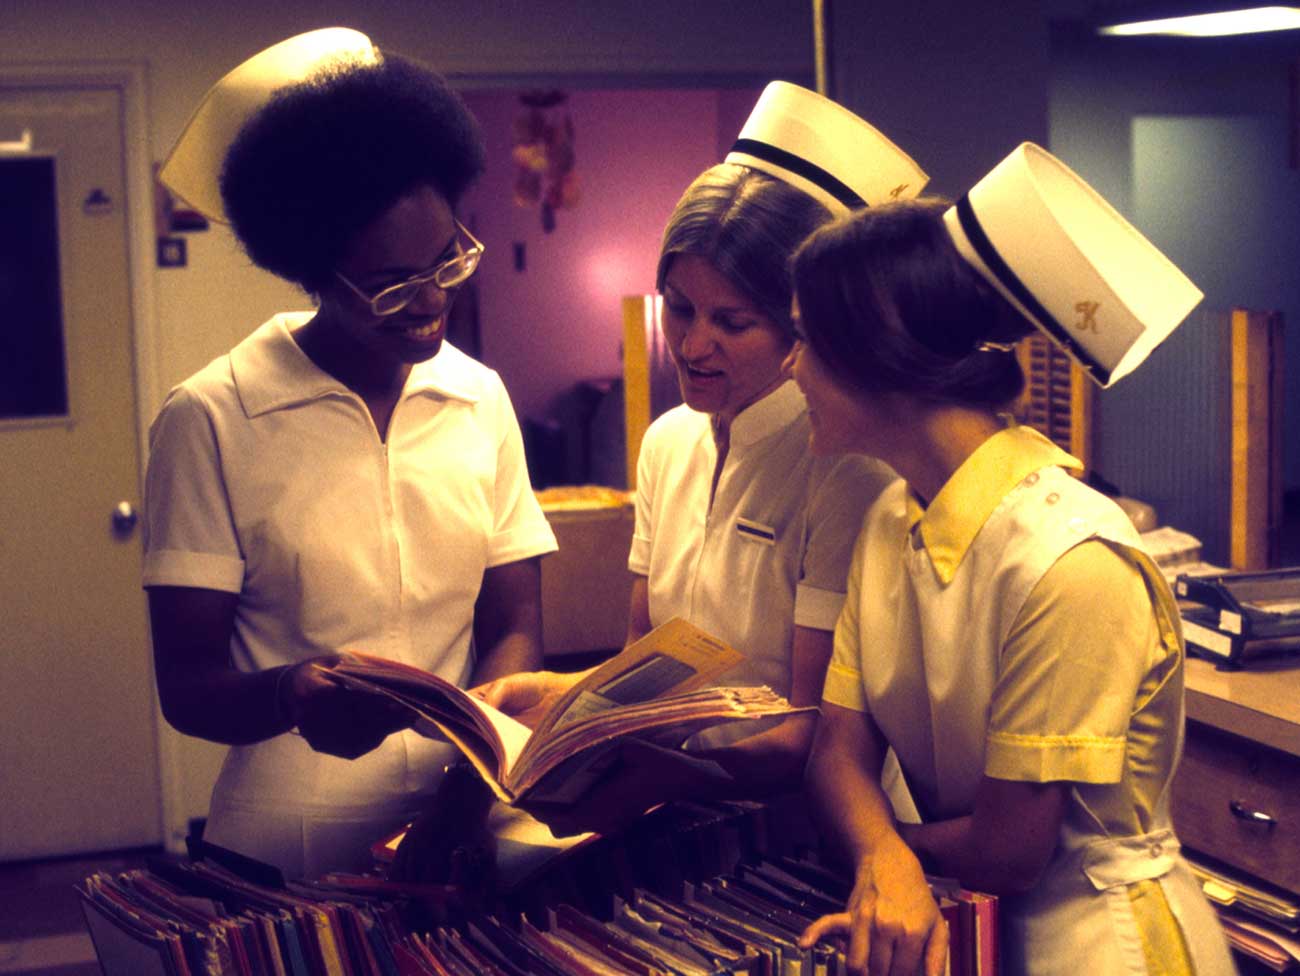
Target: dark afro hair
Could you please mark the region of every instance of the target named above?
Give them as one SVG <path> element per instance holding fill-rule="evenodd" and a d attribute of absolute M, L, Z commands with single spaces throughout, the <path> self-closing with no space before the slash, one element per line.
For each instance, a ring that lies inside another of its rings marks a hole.
<path fill-rule="evenodd" d="M 220 180 L 223 203 L 236 235 L 255 264 L 315 293 L 322 288 L 359 232 L 402 197 L 421 185 L 431 185 L 453 205 L 484 168 L 484 151 L 478 125 L 458 95 L 436 73 L 418 63 L 392 54 L 384 54 L 377 64 L 346 64 L 280 90 L 244 125 L 224 159 Z"/>

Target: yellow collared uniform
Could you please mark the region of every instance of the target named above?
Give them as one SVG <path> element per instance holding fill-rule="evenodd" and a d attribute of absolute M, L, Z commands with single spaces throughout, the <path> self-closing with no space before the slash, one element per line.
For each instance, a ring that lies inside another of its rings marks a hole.
<path fill-rule="evenodd" d="M 1037 888 L 1005 900 L 1004 972 L 1051 976 L 1085 971 L 1100 973 L 1228 973 L 1234 971 L 1212 911 L 1180 856 L 1168 815 L 1169 785 L 1181 750 L 1183 721 L 1182 649 L 1176 608 L 1163 578 L 1141 551 L 1132 525 L 1115 504 L 1065 473 L 1079 463 L 1029 428 L 1011 427 L 986 440 L 923 511 L 902 482 L 889 487 L 869 513 L 858 541 L 823 697 L 826 702 L 870 713 L 897 755 L 917 805 L 927 822 L 969 815 L 982 777 L 1029 782 L 1067 781 L 1073 785 L 1059 845 Z"/>

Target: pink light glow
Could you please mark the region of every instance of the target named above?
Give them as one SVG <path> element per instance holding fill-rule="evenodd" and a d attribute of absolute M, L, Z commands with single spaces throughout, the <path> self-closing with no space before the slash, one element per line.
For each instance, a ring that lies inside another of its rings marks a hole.
<path fill-rule="evenodd" d="M 619 300 L 625 295 L 645 293 L 647 282 L 652 282 L 653 272 L 639 266 L 642 260 L 639 255 L 635 256 L 618 249 L 607 248 L 591 252 L 586 263 L 585 275 L 589 296 L 604 307 L 617 308 Z"/>

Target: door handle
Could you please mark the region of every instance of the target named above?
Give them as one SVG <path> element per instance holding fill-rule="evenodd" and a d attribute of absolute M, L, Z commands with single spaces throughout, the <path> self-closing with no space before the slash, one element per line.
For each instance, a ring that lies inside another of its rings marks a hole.
<path fill-rule="evenodd" d="M 138 520 L 138 514 L 130 502 L 123 500 L 113 510 L 111 518 L 114 531 L 119 537 L 126 537 L 132 532 Z"/>

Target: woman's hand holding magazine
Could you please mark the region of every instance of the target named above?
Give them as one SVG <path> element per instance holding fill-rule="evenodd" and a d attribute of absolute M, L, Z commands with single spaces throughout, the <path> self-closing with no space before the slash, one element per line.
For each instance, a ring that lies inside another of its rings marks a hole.
<path fill-rule="evenodd" d="M 521 672 L 499 678 L 471 689 L 471 693 L 479 695 L 484 701 L 530 728 L 535 729 L 540 720 L 550 711 L 564 694 L 592 671 L 566 673 L 549 671 Z"/>
<path fill-rule="evenodd" d="M 328 672 L 342 683 L 388 695 L 416 713 L 413 728 L 422 734 L 451 741 L 459 747 L 501 801 L 531 809 L 543 805 L 569 805 L 582 798 L 617 761 L 619 744 L 634 738 L 651 742 L 674 752 L 690 735 L 717 724 L 807 711 L 794 707 L 767 688 L 717 688 L 709 683 L 743 659 L 743 655 L 678 617 L 660 626 L 563 690 L 551 677 L 534 682 L 535 703 L 524 708 L 533 728 L 502 712 L 483 698 L 427 672 L 392 661 L 355 654 Z M 663 761 L 692 762 L 691 756 L 661 757 Z M 643 749 L 638 761 L 649 761 Z"/>

